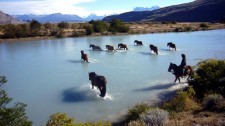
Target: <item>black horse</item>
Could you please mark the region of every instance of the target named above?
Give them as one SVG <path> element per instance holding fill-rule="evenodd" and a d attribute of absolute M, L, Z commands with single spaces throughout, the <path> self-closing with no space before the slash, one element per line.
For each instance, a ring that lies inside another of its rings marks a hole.
<path fill-rule="evenodd" d="M 91 80 L 92 88 L 93 89 L 95 85 L 97 87 L 101 93 L 100 96 L 103 97 L 106 95 L 106 85 L 107 81 L 105 77 L 100 75 L 98 75 L 94 72 L 90 72 L 89 75 L 89 80 Z"/>
<path fill-rule="evenodd" d="M 101 47 L 97 46 L 93 44 L 90 44 L 90 49 L 91 47 L 93 51 L 102 51 Z"/>
<path fill-rule="evenodd" d="M 137 46 L 143 46 L 143 45 L 142 41 L 136 40 L 135 39 L 134 44 L 136 43 Z"/>
<path fill-rule="evenodd" d="M 106 49 L 109 51 L 116 51 L 114 47 L 115 46 L 107 45 L 106 44 Z"/>
<path fill-rule="evenodd" d="M 88 62 L 89 63 L 88 59 L 88 55 L 83 52 L 85 51 L 81 50 L 81 58 L 84 62 Z"/>
<path fill-rule="evenodd" d="M 168 72 L 171 72 L 173 69 L 173 73 L 175 76 L 175 81 L 173 82 L 176 82 L 178 78 L 180 84 L 180 77 L 187 76 L 188 75 L 187 81 L 188 80 L 191 78 L 193 78 L 194 73 L 192 67 L 190 66 L 189 65 L 184 68 L 184 73 L 183 70 L 180 66 L 175 65 L 177 64 L 170 63 L 168 70 Z"/>
<path fill-rule="evenodd" d="M 149 46 L 151 51 L 155 51 L 153 52 L 156 53 L 158 56 L 158 48 L 155 46 L 151 44 Z"/>
<path fill-rule="evenodd" d="M 175 49 L 176 51 L 176 45 L 174 43 L 170 42 L 168 44 L 167 42 L 167 47 L 172 48 L 170 49 Z"/>
<path fill-rule="evenodd" d="M 119 45 L 118 43 L 118 48 L 123 48 L 125 51 L 125 49 L 128 50 L 127 45 L 122 43 L 120 43 Z"/>

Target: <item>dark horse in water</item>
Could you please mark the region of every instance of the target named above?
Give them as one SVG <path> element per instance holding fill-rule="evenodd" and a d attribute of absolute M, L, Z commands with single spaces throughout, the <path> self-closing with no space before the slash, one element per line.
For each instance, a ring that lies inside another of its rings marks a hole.
<path fill-rule="evenodd" d="M 81 58 L 84 62 L 88 62 L 89 63 L 88 59 L 88 55 L 84 53 L 83 49 L 81 52 Z"/>
<path fill-rule="evenodd" d="M 107 81 L 105 77 L 100 75 L 98 75 L 94 72 L 90 72 L 89 75 L 89 80 L 90 80 L 92 85 L 92 89 L 93 89 L 95 85 L 99 90 L 101 94 L 100 95 L 101 97 L 105 97 L 106 93 L 106 87 Z"/>
<path fill-rule="evenodd" d="M 118 48 L 123 48 L 125 51 L 125 49 L 128 50 L 127 45 L 122 43 L 120 43 L 119 45 L 118 43 Z"/>
<path fill-rule="evenodd" d="M 182 67 L 181 69 L 181 67 L 176 65 L 177 64 L 170 63 L 168 70 L 168 72 L 171 72 L 173 69 L 173 73 L 175 76 L 175 81 L 173 82 L 176 82 L 178 78 L 180 84 L 180 77 L 187 76 L 188 75 L 187 81 L 188 80 L 192 78 L 193 78 L 194 72 L 191 66 L 189 66 L 189 65 L 184 68 L 184 71 Z"/>
<path fill-rule="evenodd" d="M 155 51 L 153 52 L 156 53 L 158 56 L 158 48 L 155 46 L 151 44 L 149 46 L 151 51 Z"/>
<path fill-rule="evenodd" d="M 176 45 L 174 43 L 170 42 L 168 44 L 167 42 L 167 47 L 172 48 L 170 49 L 175 49 L 176 51 Z"/>
<path fill-rule="evenodd" d="M 90 48 L 92 48 L 92 50 L 97 51 L 102 51 L 102 49 L 100 47 L 93 44 L 90 44 Z"/>
<path fill-rule="evenodd" d="M 134 44 L 136 43 L 137 46 L 143 46 L 143 45 L 142 41 L 136 40 L 135 39 Z"/>
<path fill-rule="evenodd" d="M 106 49 L 109 51 L 116 51 L 114 47 L 115 46 L 107 45 L 106 44 Z"/>

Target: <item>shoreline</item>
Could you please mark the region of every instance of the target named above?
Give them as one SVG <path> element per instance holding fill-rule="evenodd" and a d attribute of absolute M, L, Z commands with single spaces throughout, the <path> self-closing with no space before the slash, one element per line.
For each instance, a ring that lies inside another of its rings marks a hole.
<path fill-rule="evenodd" d="M 188 22 L 178 23 L 170 23 L 164 22 L 160 23 L 146 22 L 132 22 L 128 23 L 125 24 L 130 27 L 130 31 L 127 33 L 116 33 L 114 34 L 109 32 L 105 33 L 93 33 L 92 35 L 80 36 L 77 37 L 85 37 L 104 36 L 109 36 L 126 35 L 145 34 L 165 33 L 169 33 L 174 32 L 174 33 L 185 32 L 204 31 L 213 30 L 225 29 L 225 24 L 221 23 L 207 23 L 203 22 L 193 23 Z M 24 42 L 28 41 L 45 40 L 50 40 L 62 38 L 67 38 L 71 37 L 72 31 L 71 29 L 65 29 L 65 36 L 61 37 L 49 36 L 38 36 L 34 37 L 16 38 L 4 39 L 0 39 L 0 43 L 15 42 Z M 207 28 L 201 27 L 201 24 L 206 24 L 207 26 Z"/>

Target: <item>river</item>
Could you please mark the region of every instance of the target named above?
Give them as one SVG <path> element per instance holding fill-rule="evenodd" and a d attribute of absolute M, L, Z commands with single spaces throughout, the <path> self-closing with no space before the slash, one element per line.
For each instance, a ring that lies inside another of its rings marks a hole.
<path fill-rule="evenodd" d="M 168 91 L 174 90 L 186 85 L 186 80 L 182 79 L 182 84 L 174 83 L 174 76 L 168 70 L 169 63 L 172 62 L 179 65 L 181 61 L 181 53 L 186 54 L 188 65 L 196 65 L 199 61 L 210 58 L 225 59 L 225 29 L 217 30 L 179 33 L 162 33 L 118 36 L 104 36 L 92 37 L 66 38 L 51 40 L 44 40 L 20 42 L 0 43 L 0 75 L 6 76 L 8 81 L 4 88 L 13 99 L 14 103 L 18 101 L 28 105 L 26 109 L 27 114 L 34 126 L 38 126 L 46 124 L 49 116 L 57 112 L 66 112 L 70 117 L 74 117 L 76 122 L 89 121 L 106 120 L 115 121 L 130 108 L 136 104 L 146 101 L 151 102 L 157 101 L 161 93 Z M 97 89 L 92 90 L 88 78 L 88 72 L 94 72 L 107 78 L 107 93 L 105 98 L 101 98 Z M 110 52 L 106 51 L 105 44 L 114 45 L 116 48 L 119 43 L 124 43 L 128 45 L 129 50 L 117 50 L 117 52 Z M 90 63 L 84 63 L 80 58 L 80 51 L 82 50 L 88 54 Z M 157 46 L 159 50 L 159 56 L 150 52 L 149 44 L 153 44 Z M 93 51 L 88 47 L 91 43 L 101 47 L 104 51 Z M 177 51 L 170 50 L 166 43 L 171 41 L 175 43 L 177 47 Z M 134 46 L 134 40 L 139 40 L 143 41 L 144 46 Z"/>

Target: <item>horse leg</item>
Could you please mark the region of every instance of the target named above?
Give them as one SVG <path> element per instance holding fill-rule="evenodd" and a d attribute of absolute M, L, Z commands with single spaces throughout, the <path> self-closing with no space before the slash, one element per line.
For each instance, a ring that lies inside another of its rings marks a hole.
<path fill-rule="evenodd" d="M 106 91 L 106 85 L 102 85 L 101 89 L 100 90 L 101 94 L 100 95 L 101 97 L 105 97 Z"/>
<path fill-rule="evenodd" d="M 180 78 L 178 76 L 179 84 L 180 82 Z"/>

